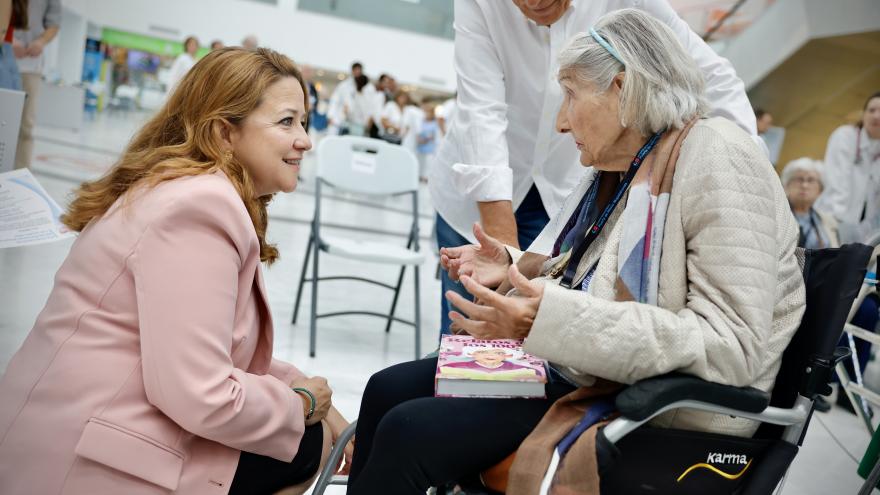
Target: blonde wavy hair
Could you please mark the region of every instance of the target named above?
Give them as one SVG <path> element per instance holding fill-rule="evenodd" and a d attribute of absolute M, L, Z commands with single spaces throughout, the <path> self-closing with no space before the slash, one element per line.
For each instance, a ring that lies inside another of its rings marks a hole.
<path fill-rule="evenodd" d="M 250 173 L 231 155 L 223 152 L 220 130 L 223 122 L 237 126 L 260 105 L 264 93 L 269 86 L 284 77 L 292 77 L 300 82 L 304 95 L 308 94 L 300 71 L 288 57 L 268 49 L 247 50 L 231 47 L 213 51 L 197 62 L 175 89 L 163 107 L 136 134 L 119 159 L 105 175 L 94 181 L 81 184 L 61 221 L 72 230 L 81 231 L 93 220 L 99 218 L 118 200 L 137 187 L 152 187 L 167 180 L 223 171 L 235 187 L 251 218 L 260 244 L 261 261 L 271 264 L 279 257 L 278 249 L 265 241 L 268 218 L 266 209 L 273 195 L 257 196 Z M 308 98 L 303 102 L 308 113 Z"/>

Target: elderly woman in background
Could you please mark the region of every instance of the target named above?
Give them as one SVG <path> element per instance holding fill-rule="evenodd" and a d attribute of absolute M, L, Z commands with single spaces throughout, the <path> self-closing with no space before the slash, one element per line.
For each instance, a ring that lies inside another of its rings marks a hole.
<path fill-rule="evenodd" d="M 504 459 L 523 441 L 562 392 L 600 390 L 610 382 L 627 383 L 674 371 L 689 373 L 710 381 L 769 390 L 779 369 L 782 353 L 801 320 L 805 298 L 803 280 L 794 254 L 799 233 L 781 185 L 765 155 L 743 130 L 724 118 L 700 119 L 706 108 L 702 75 L 669 28 L 643 12 L 629 8 L 605 15 L 590 32 L 576 36 L 560 54 L 559 80 L 564 98 L 557 119 L 557 129 L 576 140 L 586 177 L 541 235 L 556 239 L 552 258 L 510 251 L 519 264 L 513 267 L 504 246 L 474 227 L 481 245 L 442 250 L 442 263 L 482 304 L 474 304 L 451 292 L 446 297 L 466 314 L 450 314 L 456 326 L 479 338 L 525 338 L 524 350 L 550 361 L 552 379 L 545 400 L 433 398 L 435 358 L 406 363 L 379 372 L 370 379 L 362 402 L 349 493 L 407 493 L 423 493 L 427 486 L 465 477 Z M 758 425 L 752 421 L 688 410 L 659 417 L 659 426 L 751 436 Z M 508 485 L 518 493 L 537 492 L 534 478 L 523 477 L 518 455 Z M 511 284 L 516 291 L 501 296 Z"/>
<path fill-rule="evenodd" d="M 788 200 L 799 226 L 798 246 L 810 249 L 836 247 L 840 245 L 837 234 L 837 223 L 833 216 L 825 214 L 814 207 L 824 188 L 822 173 L 822 162 L 808 158 L 800 158 L 790 162 L 784 167 L 781 178 Z"/>

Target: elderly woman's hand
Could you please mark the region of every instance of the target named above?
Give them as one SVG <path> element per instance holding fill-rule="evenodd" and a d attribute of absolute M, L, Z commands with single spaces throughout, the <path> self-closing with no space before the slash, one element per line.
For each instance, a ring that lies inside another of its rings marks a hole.
<path fill-rule="evenodd" d="M 476 280 L 480 284 L 491 288 L 495 288 L 505 281 L 508 267 L 511 263 L 511 259 L 504 245 L 496 239 L 486 234 L 476 222 L 473 227 L 473 232 L 479 244 L 448 248 L 441 248 L 440 253 L 441 266 L 447 271 L 452 279 L 457 281 L 466 276 Z"/>
<path fill-rule="evenodd" d="M 478 283 L 472 278 L 464 276 L 461 280 L 468 292 L 480 300 L 481 304 L 471 302 L 452 291 L 447 291 L 446 296 L 450 303 L 459 308 L 466 314 L 468 318 L 453 310 L 449 315 L 456 327 L 479 339 L 521 339 L 528 336 L 537 313 L 544 292 L 543 283 L 528 280 L 519 271 L 515 264 L 509 267 L 508 276 L 516 291 L 516 295 L 504 296 Z"/>

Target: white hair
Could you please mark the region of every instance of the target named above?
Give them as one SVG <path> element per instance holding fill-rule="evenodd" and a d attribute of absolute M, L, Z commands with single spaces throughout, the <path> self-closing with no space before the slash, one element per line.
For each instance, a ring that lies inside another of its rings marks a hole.
<path fill-rule="evenodd" d="M 802 157 L 791 161 L 784 166 L 781 176 L 783 186 L 787 186 L 797 172 L 811 172 L 817 174 L 821 186 L 824 190 L 823 163 L 824 162 L 806 157 Z"/>
<path fill-rule="evenodd" d="M 615 76 L 621 72 L 625 73 L 620 96 L 620 116 L 623 127 L 633 127 L 646 136 L 668 128 L 681 128 L 691 119 L 702 116 L 709 108 L 704 95 L 704 77 L 693 59 L 684 49 L 673 31 L 663 23 L 638 9 L 629 8 L 611 12 L 601 17 L 594 27 L 597 33 L 615 49 L 622 60 L 623 65 L 588 33 L 579 33 L 569 40 L 558 56 L 560 77 L 571 74 L 594 85 L 603 92 L 609 88 Z"/>

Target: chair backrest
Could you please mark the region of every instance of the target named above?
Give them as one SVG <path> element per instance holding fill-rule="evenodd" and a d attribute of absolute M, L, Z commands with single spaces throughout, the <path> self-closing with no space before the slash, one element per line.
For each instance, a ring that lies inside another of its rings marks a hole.
<path fill-rule="evenodd" d="M 803 271 L 806 293 L 806 305 L 801 324 L 784 352 L 780 369 L 772 392 L 770 405 L 782 408 L 791 408 L 799 394 L 805 394 L 812 374 L 816 372 L 817 364 L 831 362 L 851 306 L 862 285 L 872 250 L 868 245 L 850 244 L 839 248 L 804 251 Z M 755 437 L 777 438 L 781 435 L 782 427 L 763 423 Z"/>
<path fill-rule="evenodd" d="M 336 188 L 362 194 L 379 195 L 396 194 L 417 191 L 419 184 L 419 172 L 418 161 L 412 152 L 398 145 L 394 145 L 381 140 L 352 136 L 328 136 L 321 141 L 317 153 L 317 177 Z"/>

